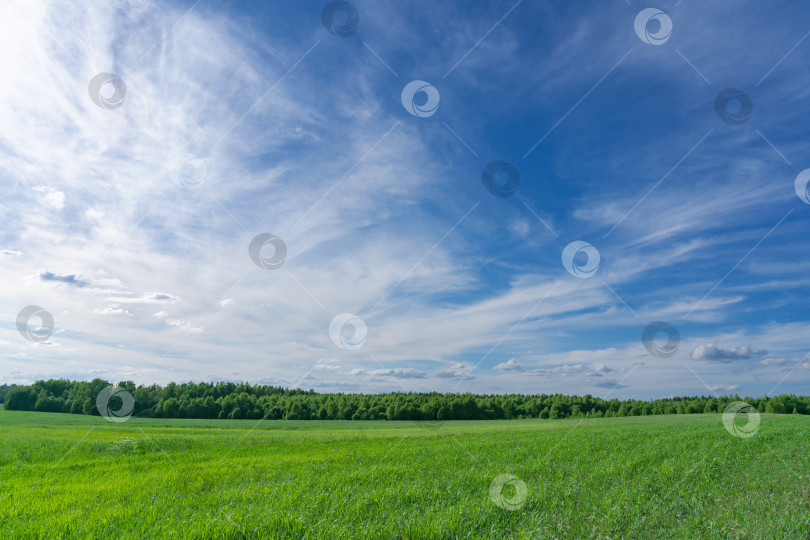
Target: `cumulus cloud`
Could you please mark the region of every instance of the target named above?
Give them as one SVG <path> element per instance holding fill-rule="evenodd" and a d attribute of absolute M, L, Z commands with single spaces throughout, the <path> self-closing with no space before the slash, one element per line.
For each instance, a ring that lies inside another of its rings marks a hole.
<path fill-rule="evenodd" d="M 43 199 L 46 204 L 54 209 L 61 210 L 64 206 L 65 194 L 49 186 L 35 186 L 33 189 L 38 192 L 41 192 L 45 194 Z"/>
<path fill-rule="evenodd" d="M 471 380 L 475 378 L 473 375 L 469 374 L 470 368 L 461 363 L 456 363 L 448 368 L 440 369 L 431 374 L 433 377 L 460 380 Z"/>
<path fill-rule="evenodd" d="M 1 250 L 0 249 L 0 254 L 5 255 L 3 256 L 17 257 L 22 256 L 24 253 L 20 251 L 5 249 Z"/>
<path fill-rule="evenodd" d="M 693 351 L 691 357 L 696 360 L 703 360 L 720 363 L 731 363 L 738 360 L 748 359 L 765 355 L 768 352 L 764 350 L 755 351 L 748 345 L 738 347 L 729 349 L 724 349 L 715 345 L 714 343 L 707 343 L 696 347 Z"/>
<path fill-rule="evenodd" d="M 593 367 L 593 373 L 596 374 L 603 375 L 615 371 L 604 364 L 595 364 Z"/>
<path fill-rule="evenodd" d="M 522 364 L 515 358 L 512 358 L 505 362 L 498 364 L 491 369 L 501 371 L 521 371 L 523 368 Z"/>

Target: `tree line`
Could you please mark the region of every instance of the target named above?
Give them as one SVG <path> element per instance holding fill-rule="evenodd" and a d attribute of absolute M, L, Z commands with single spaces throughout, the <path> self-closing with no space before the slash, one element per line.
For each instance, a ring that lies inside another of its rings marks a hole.
<path fill-rule="evenodd" d="M 133 416 L 161 418 L 329 420 L 399 420 L 424 421 L 540 418 L 544 419 L 613 417 L 670 414 L 687 414 L 721 412 L 733 401 L 744 401 L 764 413 L 810 414 L 810 397 L 792 395 L 758 398 L 731 396 L 714 397 L 710 396 L 679 397 L 651 400 L 604 400 L 590 395 L 534 394 L 407 393 L 361 394 L 326 393 L 263 385 L 227 382 L 209 383 L 170 383 L 164 387 L 157 385 L 137 386 L 131 381 L 122 381 L 117 385 L 131 394 L 134 400 Z M 96 399 L 101 390 L 110 386 L 109 382 L 99 379 L 88 382 L 53 379 L 26 385 L 0 385 L 5 409 L 97 415 Z M 109 405 L 113 410 L 121 406 L 120 397 L 113 397 Z"/>

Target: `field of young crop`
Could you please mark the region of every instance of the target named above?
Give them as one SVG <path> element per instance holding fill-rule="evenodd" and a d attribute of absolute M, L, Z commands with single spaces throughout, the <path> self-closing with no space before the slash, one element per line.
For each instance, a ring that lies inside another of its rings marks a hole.
<path fill-rule="evenodd" d="M 810 538 L 810 416 L 763 415 L 757 433 L 749 438 L 734 437 L 725 429 L 718 414 L 593 419 L 448 422 L 436 425 L 395 422 L 200 420 L 131 419 L 118 425 L 99 417 L 0 410 L 0 537 L 102 538 L 518 538 Z"/>

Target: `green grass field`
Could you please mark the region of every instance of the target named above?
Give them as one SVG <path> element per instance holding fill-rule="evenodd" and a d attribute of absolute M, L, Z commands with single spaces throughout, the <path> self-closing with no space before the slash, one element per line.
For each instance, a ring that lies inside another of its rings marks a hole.
<path fill-rule="evenodd" d="M 719 414 L 619 418 L 592 420 L 543 420 L 448 422 L 437 426 L 400 422 L 162 420 L 133 418 L 119 425 L 94 416 L 0 411 L 1 537 L 98 538 L 507 538 L 810 538 L 810 416 L 763 415 L 759 431 L 750 439 L 733 438 L 723 427 Z M 513 474 L 526 484 L 524 501 L 518 487 L 507 485 L 500 496 L 520 507 L 512 511 L 497 506 L 489 494 L 492 481 L 501 474 Z"/>

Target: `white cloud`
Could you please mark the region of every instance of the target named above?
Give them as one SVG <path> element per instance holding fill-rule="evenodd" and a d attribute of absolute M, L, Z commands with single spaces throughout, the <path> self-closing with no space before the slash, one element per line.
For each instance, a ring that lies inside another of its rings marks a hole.
<path fill-rule="evenodd" d="M 109 306 L 103 309 L 94 309 L 93 312 L 94 314 L 105 315 L 131 315 L 131 313 L 124 309 L 117 306 Z"/>
<path fill-rule="evenodd" d="M 315 365 L 313 369 L 321 371 L 327 370 L 330 371 L 335 371 L 339 370 L 341 366 L 337 365 L 330 364 L 324 363 L 320 363 Z"/>
<path fill-rule="evenodd" d="M 408 379 L 409 378 L 415 378 L 419 379 L 427 377 L 425 373 L 412 368 L 393 368 L 391 369 L 379 369 L 367 371 L 360 369 L 355 369 L 350 372 L 353 375 L 366 374 L 375 377 L 388 377 Z"/>
<path fill-rule="evenodd" d="M 280 380 L 293 381 L 333 347 L 327 329 L 333 315 L 350 310 L 364 318 L 370 330 L 366 345 L 352 357 L 350 376 L 390 378 L 409 386 L 453 380 L 469 370 L 456 360 L 481 357 L 499 343 L 491 358 L 505 390 L 546 388 L 568 391 L 584 388 L 576 375 L 606 386 L 611 371 L 627 373 L 645 352 L 639 343 L 597 343 L 588 333 L 636 335 L 639 322 L 599 281 L 610 283 L 645 321 L 682 318 L 714 283 L 648 288 L 647 283 L 667 283 L 681 265 L 740 258 L 717 254 L 730 240 L 754 245 L 766 230 L 716 231 L 727 215 L 745 216 L 784 186 L 761 182 L 763 167 L 758 154 L 722 174 L 694 174 L 687 159 L 676 173 L 711 180 L 686 186 L 673 177 L 649 196 L 600 248 L 605 258 L 597 280 L 573 280 L 562 272 L 555 240 L 531 212 L 519 203 L 503 214 L 479 193 L 436 180 L 455 176 L 454 161 L 423 123 L 404 120 L 395 95 L 377 95 L 379 66 L 362 56 L 332 69 L 322 56 L 330 53 L 324 40 L 282 80 L 284 73 L 322 36 L 295 40 L 249 33 L 222 13 L 177 8 L 146 2 L 67 4 L 22 0 L 11 3 L 0 25 L 3 77 L 0 81 L 0 167 L 16 175 L 5 201 L 9 244 L 25 251 L 5 250 L 6 313 L 35 302 L 59 314 L 58 324 L 71 328 L 65 339 L 82 348 L 79 373 L 109 373 L 109 358 L 137 369 L 143 383 L 202 376 L 257 380 L 270 371 Z M 698 138 L 684 132 L 599 162 L 599 171 L 621 170 L 627 191 L 600 192 L 609 182 L 582 183 L 583 201 L 572 201 L 558 224 L 539 200 L 533 210 L 557 230 L 598 238 L 634 205 L 642 178 L 650 187 Z M 590 31 L 604 22 L 585 18 L 578 30 L 554 46 L 553 61 L 534 73 L 538 102 L 561 97 L 567 111 L 572 87 L 581 94 L 625 51 L 593 49 Z M 507 74 L 524 72 L 515 51 L 520 41 L 510 28 L 489 37 L 454 73 L 454 79 L 482 91 L 496 87 L 476 74 L 481 67 Z M 247 257 L 247 245 L 258 232 L 278 233 L 289 246 L 287 262 L 275 272 L 258 269 Z M 692 322 L 720 321 L 741 308 L 749 291 L 734 290 L 730 279 L 694 310 Z M 126 80 L 127 96 L 120 109 L 103 109 L 88 99 L 88 82 L 97 72 L 115 71 Z M 198 191 L 187 191 L 173 184 L 165 165 L 186 151 L 204 159 L 209 175 Z M 445 36 L 458 58 L 490 23 L 457 18 Z M 650 363 L 635 372 L 644 388 L 665 389 L 671 380 L 689 389 L 672 364 Z M 760 344 L 788 358 L 807 343 L 807 332 L 799 325 Z M 450 123 L 477 150 L 480 118 L 472 115 Z M 548 167 L 561 178 L 574 178 L 563 144 Z M 495 243 L 519 241 L 526 260 L 489 250 Z M 413 31 L 405 17 L 392 17 L 396 31 L 386 28 L 392 40 Z M 56 374 L 63 359 L 39 350 L 38 362 Z M 201 334 L 177 346 L 177 333 L 155 323 L 155 316 L 172 328 Z M 395 367 L 416 358 L 435 359 L 424 371 Z M 45 261 L 50 269 L 33 280 L 26 260 Z M 124 314 L 113 327 L 93 314 Z M 432 13 L 424 33 L 448 23 Z M 573 114 L 554 135 L 577 130 Z M 661 158 L 667 145 L 681 153 L 670 162 Z M 500 384 L 480 376 L 472 390 Z M 605 83 L 628 74 L 632 58 Z M 330 81 L 330 100 L 322 100 L 323 80 Z M 747 336 L 707 336 L 700 340 L 743 339 Z M 521 189 L 533 183 L 527 164 Z M 112 305 L 99 309 L 101 290 Z M 318 371 L 336 372 L 326 360 Z M 153 310 L 170 303 L 172 313 Z M 379 388 L 363 379 L 363 390 Z M 689 355 L 686 340 L 679 354 Z M 572 62 L 580 54 L 590 62 Z"/>
<path fill-rule="evenodd" d="M 34 190 L 45 194 L 43 201 L 49 206 L 55 209 L 60 210 L 64 208 L 65 194 L 49 186 L 34 186 Z"/>
<path fill-rule="evenodd" d="M 810 362 L 806 362 L 807 356 L 803 357 L 785 358 L 776 358 L 770 357 L 757 362 L 757 365 L 769 367 L 777 367 L 787 369 L 787 368 L 796 369 L 806 369 L 810 366 Z"/>
<path fill-rule="evenodd" d="M 473 380 L 475 377 L 469 373 L 472 371 L 472 366 L 466 366 L 461 363 L 456 363 L 448 368 L 440 369 L 432 373 L 433 377 L 448 379 L 463 380 Z"/>
<path fill-rule="evenodd" d="M 203 333 L 204 329 L 200 327 L 194 327 L 192 324 L 181 319 L 171 318 L 173 319 L 166 319 L 166 323 L 170 326 L 176 327 L 181 330 L 193 333 Z"/>
<path fill-rule="evenodd" d="M 177 302 L 181 298 L 168 293 L 146 293 L 135 297 L 109 297 L 105 299 L 111 302 L 131 304 L 149 304 L 172 303 Z"/>
<path fill-rule="evenodd" d="M 572 365 L 565 365 L 548 368 L 541 368 L 528 371 L 531 374 L 543 376 L 560 376 L 564 377 L 580 375 L 586 375 L 595 373 L 590 367 L 583 364 L 576 364 Z"/>
<path fill-rule="evenodd" d="M 713 385 L 708 387 L 709 390 L 713 392 L 735 392 L 740 390 L 740 386 L 736 385 Z"/>
<path fill-rule="evenodd" d="M 519 371 L 523 369 L 522 364 L 515 358 L 511 358 L 506 362 L 495 365 L 492 369 L 500 371 Z"/>
<path fill-rule="evenodd" d="M 758 365 L 767 366 L 780 366 L 778 367 L 794 364 L 800 362 L 802 358 L 790 358 L 792 359 L 784 358 L 767 358 L 757 362 Z"/>
<path fill-rule="evenodd" d="M 696 360 L 703 360 L 724 363 L 730 363 L 735 361 L 765 355 L 768 351 L 754 351 L 750 346 L 746 345 L 729 349 L 724 349 L 715 345 L 713 342 L 697 346 L 693 351 L 691 357 Z"/>
<path fill-rule="evenodd" d="M 530 223 L 528 219 L 525 218 L 513 219 L 509 224 L 509 228 L 512 233 L 522 238 L 524 238 L 529 234 L 530 230 Z"/>

